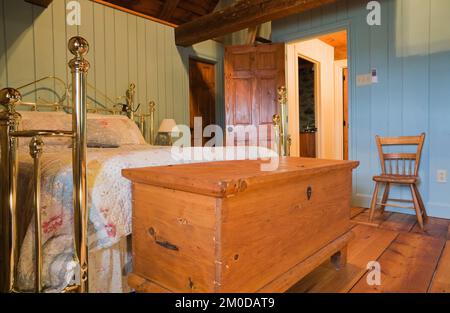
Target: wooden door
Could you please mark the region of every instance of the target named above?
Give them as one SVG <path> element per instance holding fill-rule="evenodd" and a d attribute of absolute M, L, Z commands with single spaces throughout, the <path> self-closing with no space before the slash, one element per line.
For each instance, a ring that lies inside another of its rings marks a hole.
<path fill-rule="evenodd" d="M 279 113 L 277 90 L 280 86 L 285 86 L 285 51 L 284 44 L 269 44 L 265 45 L 228 46 L 225 50 L 225 108 L 227 131 L 229 137 L 230 126 L 257 126 L 265 125 L 268 132 L 266 135 L 268 140 L 264 140 L 264 138 L 254 138 L 253 135 L 248 135 L 245 140 L 245 144 L 250 144 L 254 143 L 264 146 L 271 146 L 273 139 L 273 115 Z M 244 144 L 237 139 L 234 144 Z"/>
<path fill-rule="evenodd" d="M 193 59 L 189 59 L 189 78 L 190 100 L 190 122 L 192 145 L 194 144 L 194 117 L 202 117 L 202 130 L 209 125 L 215 124 L 215 65 L 213 64 Z M 202 136 L 203 140 L 203 144 L 210 139 Z"/>
<path fill-rule="evenodd" d="M 348 144 L 349 130 L 349 126 L 348 105 L 348 67 L 343 70 L 343 103 L 343 114 L 344 112 L 343 121 L 343 156 L 344 160 L 348 160 L 349 158 Z"/>

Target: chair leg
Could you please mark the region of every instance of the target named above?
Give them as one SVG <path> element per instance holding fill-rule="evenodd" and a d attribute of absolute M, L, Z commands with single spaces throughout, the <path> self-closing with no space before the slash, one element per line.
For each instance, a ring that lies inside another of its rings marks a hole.
<path fill-rule="evenodd" d="M 384 192 L 382 200 L 381 210 L 381 214 L 383 214 L 385 212 L 386 204 L 389 198 L 390 188 L 390 183 L 386 183 L 385 186 Z"/>
<path fill-rule="evenodd" d="M 417 218 L 419 225 L 423 232 L 424 228 L 424 225 L 421 207 L 419 203 L 418 197 L 416 193 L 416 191 L 414 187 L 414 184 L 411 184 L 410 187 L 412 195 Z"/>
<path fill-rule="evenodd" d="M 369 215 L 369 222 L 372 222 L 374 217 L 375 211 L 377 204 L 379 188 L 379 184 L 381 183 L 376 182 L 376 183 L 372 199 Z"/>
<path fill-rule="evenodd" d="M 418 200 L 420 206 L 423 213 L 423 216 L 425 223 L 428 219 L 428 217 L 424 203 L 420 193 L 417 187 L 418 186 L 414 184 L 413 186 L 415 190 Z"/>

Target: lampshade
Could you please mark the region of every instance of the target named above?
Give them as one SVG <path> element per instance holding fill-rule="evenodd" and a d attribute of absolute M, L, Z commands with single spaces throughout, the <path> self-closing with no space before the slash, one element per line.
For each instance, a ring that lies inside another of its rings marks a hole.
<path fill-rule="evenodd" d="M 179 130 L 176 123 L 174 119 L 164 119 L 161 123 L 159 128 L 159 132 L 166 133 L 178 133 L 179 131 Z"/>

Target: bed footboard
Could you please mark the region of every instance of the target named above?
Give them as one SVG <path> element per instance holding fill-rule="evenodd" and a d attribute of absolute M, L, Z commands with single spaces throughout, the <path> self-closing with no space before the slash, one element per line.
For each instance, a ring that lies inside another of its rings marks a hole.
<path fill-rule="evenodd" d="M 70 39 L 68 47 L 74 57 L 69 63 L 72 75 L 72 131 L 51 131 L 45 130 L 19 131 L 20 115 L 16 110 L 16 105 L 21 99 L 20 93 L 16 89 L 8 88 L 0 90 L 0 104 L 6 108 L 0 114 L 0 136 L 1 154 L 0 173 L 1 177 L 0 200 L 0 292 L 18 292 L 15 287 L 16 267 L 18 259 L 18 247 L 16 203 L 17 191 L 18 169 L 17 148 L 19 138 L 24 137 L 32 138 L 30 145 L 30 154 L 34 160 L 33 203 L 35 215 L 35 236 L 36 240 L 35 255 L 35 292 L 42 292 L 42 256 L 40 210 L 40 159 L 43 149 L 44 137 L 68 136 L 73 138 L 72 153 L 73 177 L 74 239 L 75 261 L 78 265 L 80 282 L 68 286 L 64 292 L 88 292 L 88 255 L 87 232 L 89 213 L 87 203 L 87 168 L 86 163 L 87 141 L 86 131 L 87 111 L 86 80 L 89 67 L 89 63 L 84 57 L 89 49 L 88 41 L 78 36 Z"/>

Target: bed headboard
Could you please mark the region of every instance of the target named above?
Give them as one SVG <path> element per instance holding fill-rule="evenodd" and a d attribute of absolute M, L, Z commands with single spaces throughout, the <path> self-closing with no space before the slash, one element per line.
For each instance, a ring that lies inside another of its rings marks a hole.
<path fill-rule="evenodd" d="M 156 111 L 156 104 L 153 100 L 148 103 L 146 110 L 140 110 L 141 104 L 136 105 L 135 101 L 136 87 L 135 83 L 130 84 L 124 95 L 113 100 L 104 93 L 87 82 L 87 112 L 99 114 L 125 115 L 136 122 L 147 143 L 153 144 L 155 136 L 154 123 L 154 115 Z M 72 107 L 72 103 L 70 103 L 72 89 L 72 85 L 67 85 L 63 79 L 53 76 L 46 76 L 22 86 L 15 88 L 24 96 L 35 94 L 36 98 L 35 102 L 21 100 L 15 104 L 19 112 L 21 110 L 42 111 L 40 112 L 53 111 L 71 113 Z M 38 95 L 41 91 L 45 91 L 49 98 L 53 98 L 52 100 Z M 41 85 L 48 87 L 40 87 Z"/>

